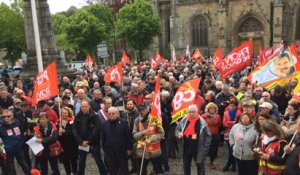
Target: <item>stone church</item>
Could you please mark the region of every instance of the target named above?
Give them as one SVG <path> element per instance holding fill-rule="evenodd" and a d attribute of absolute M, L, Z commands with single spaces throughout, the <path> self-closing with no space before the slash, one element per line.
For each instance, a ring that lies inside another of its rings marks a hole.
<path fill-rule="evenodd" d="M 300 41 L 300 0 L 152 0 L 156 11 L 161 16 L 162 34 L 159 38 L 158 43 L 160 50 L 167 52 L 170 48 L 174 46 L 178 54 L 181 54 L 188 44 L 191 49 L 199 48 L 204 56 L 213 55 L 217 47 L 221 47 L 224 54 L 230 52 L 232 48 L 236 47 L 242 43 L 251 39 L 253 40 L 254 56 L 258 55 L 260 48 L 268 48 L 273 45 L 277 45 L 282 39 L 288 44 L 294 41 Z"/>

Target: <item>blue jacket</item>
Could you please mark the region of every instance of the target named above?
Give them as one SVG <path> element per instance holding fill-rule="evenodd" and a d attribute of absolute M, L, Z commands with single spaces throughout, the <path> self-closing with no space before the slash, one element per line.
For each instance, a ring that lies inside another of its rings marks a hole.
<path fill-rule="evenodd" d="M 24 142 L 24 138 L 21 130 L 21 126 L 20 122 L 16 119 L 14 119 L 13 118 L 12 123 L 8 124 L 3 121 L 4 120 L 0 120 L 0 137 L 3 141 L 5 150 L 7 153 L 13 153 L 18 150 L 23 146 Z"/>

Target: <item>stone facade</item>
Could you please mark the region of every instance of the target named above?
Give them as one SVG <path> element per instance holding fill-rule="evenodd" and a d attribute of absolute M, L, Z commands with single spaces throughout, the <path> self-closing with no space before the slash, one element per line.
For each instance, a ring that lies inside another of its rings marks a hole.
<path fill-rule="evenodd" d="M 289 43 L 300 39 L 300 0 L 155 0 L 153 2 L 161 18 L 162 30 L 162 34 L 159 38 L 159 48 L 164 51 L 169 51 L 171 46 L 174 46 L 179 54 L 189 45 L 191 49 L 199 48 L 204 55 L 212 55 L 217 47 L 222 47 L 224 54 L 228 53 L 231 49 L 250 39 L 253 39 L 254 51 L 254 55 L 257 55 L 260 47 L 267 48 L 273 45 L 277 45 L 282 39 L 289 44 Z"/>
<path fill-rule="evenodd" d="M 67 64 L 65 60 L 59 58 L 58 55 L 54 38 L 53 28 L 52 27 L 51 16 L 47 0 L 36 0 L 36 4 L 38 20 L 41 47 L 42 53 L 43 66 L 45 69 L 47 65 L 53 61 L 56 61 L 57 65 L 57 71 L 59 75 L 67 74 L 71 74 L 76 71 L 69 69 Z M 34 37 L 33 24 L 30 0 L 24 0 L 24 6 L 25 28 L 25 32 L 27 48 L 27 52 L 28 58 L 27 63 L 23 67 L 23 71 L 21 76 L 26 79 L 27 78 L 35 76 L 38 72 L 37 65 L 36 50 Z"/>

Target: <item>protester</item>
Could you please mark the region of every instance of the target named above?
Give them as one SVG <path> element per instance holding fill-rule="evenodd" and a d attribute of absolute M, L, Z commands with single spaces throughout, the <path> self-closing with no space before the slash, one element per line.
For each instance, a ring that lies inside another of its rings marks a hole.
<path fill-rule="evenodd" d="M 208 155 L 209 155 L 210 159 L 210 163 L 209 168 L 212 169 L 216 169 L 215 164 L 214 166 L 214 161 L 217 156 L 218 152 L 219 144 L 220 140 L 219 135 L 219 129 L 221 125 L 221 118 L 218 114 L 218 109 L 217 105 L 213 103 L 209 103 L 206 107 L 205 112 L 201 117 L 205 120 L 210 130 L 211 136 L 212 137 Z"/>
<path fill-rule="evenodd" d="M 229 135 L 229 143 L 233 150 L 233 155 L 236 159 L 237 164 L 238 168 L 238 174 L 241 175 L 257 175 L 258 173 L 258 164 L 254 157 L 252 157 L 252 149 L 254 142 L 256 138 L 257 132 L 255 131 L 251 116 L 247 113 L 243 113 L 240 118 L 240 119 L 239 123 L 235 124 L 232 128 Z"/>
<path fill-rule="evenodd" d="M 128 158 L 132 153 L 133 146 L 132 141 L 132 137 L 128 125 L 127 121 L 120 118 L 119 110 L 115 107 L 110 107 L 108 110 L 108 120 L 103 123 L 102 128 L 102 142 L 104 153 L 105 161 L 108 167 L 108 171 L 110 175 L 118 175 L 120 174 L 125 175 L 129 175 L 128 162 Z"/>
<path fill-rule="evenodd" d="M 263 123 L 262 126 L 263 135 L 261 139 L 262 139 L 261 144 L 262 142 L 262 145 L 260 149 L 254 149 L 254 151 L 258 153 L 260 155 L 259 172 L 260 173 L 272 175 L 279 175 L 283 172 L 285 163 L 285 159 L 281 157 L 284 153 L 284 150 L 283 150 L 287 143 L 284 139 L 282 130 L 278 124 L 269 120 Z"/>
<path fill-rule="evenodd" d="M 287 156 L 286 161 L 284 174 L 287 175 L 299 175 L 300 169 L 300 120 L 298 120 L 297 123 L 297 132 L 293 140 L 289 141 L 290 145 L 286 145 L 284 148 L 285 153 L 287 153 L 286 158 Z"/>
<path fill-rule="evenodd" d="M 58 124 L 58 139 L 64 151 L 60 157 L 65 169 L 65 171 L 67 175 L 71 175 L 71 173 L 76 174 L 77 174 L 78 166 L 77 160 L 78 158 L 78 144 L 77 144 L 72 131 L 72 127 L 74 126 L 74 118 L 72 109 L 67 107 L 64 107 L 60 110 L 61 114 L 61 118 Z"/>
<path fill-rule="evenodd" d="M 133 100 L 129 99 L 126 103 L 126 107 L 125 108 L 126 110 L 121 113 L 120 116 L 123 120 L 127 121 L 128 127 L 130 131 L 131 134 L 130 135 L 132 140 L 133 140 L 132 133 L 134 125 L 134 122 L 137 117 L 139 117 L 139 112 L 136 108 L 136 106 Z M 130 173 L 134 173 L 136 172 L 138 168 L 137 167 L 137 162 L 136 158 L 134 154 L 131 154 L 130 157 L 132 168 L 130 171 Z"/>
<path fill-rule="evenodd" d="M 241 114 L 237 109 L 238 104 L 236 100 L 231 100 L 229 103 L 228 110 L 224 112 L 223 125 L 223 126 L 225 129 L 224 139 L 226 142 L 228 149 L 228 157 L 227 162 L 224 168 L 223 167 L 223 172 L 224 172 L 228 171 L 231 166 L 231 171 L 235 172 L 236 170 L 236 166 L 235 157 L 234 159 L 232 148 L 229 143 L 229 134 L 231 130 L 231 129 L 236 123 Z"/>
<path fill-rule="evenodd" d="M 211 136 L 209 128 L 205 120 L 198 115 L 197 106 L 195 105 L 190 105 L 187 110 L 187 116 L 180 121 L 176 129 L 175 133 L 178 138 L 183 140 L 183 167 L 185 175 L 191 175 L 191 164 L 192 158 L 196 162 L 197 170 L 198 175 L 205 175 L 205 158 L 208 154 L 211 142 Z"/>
<path fill-rule="evenodd" d="M 83 100 L 81 103 L 80 110 L 74 121 L 73 134 L 78 145 L 82 146 L 81 147 L 78 151 L 79 157 L 79 164 L 78 175 L 84 175 L 85 173 L 85 166 L 87 155 L 90 151 L 91 152 L 96 163 L 100 174 L 106 175 L 107 174 L 105 166 L 101 158 L 100 147 L 100 131 L 101 127 L 100 125 L 100 121 L 98 117 L 94 111 L 92 111 L 91 107 L 88 101 Z"/>
<path fill-rule="evenodd" d="M 290 102 L 287 107 L 287 113 L 284 117 L 280 125 L 284 132 L 285 133 L 285 137 L 289 138 L 293 135 L 296 130 L 296 124 L 299 119 L 300 112 L 299 109 L 299 104 L 296 102 Z"/>
<path fill-rule="evenodd" d="M 56 155 L 52 154 L 52 152 L 50 148 L 51 145 L 56 144 L 56 143 L 58 136 L 58 132 L 56 127 L 48 118 L 48 114 L 45 112 L 40 112 L 38 118 L 38 124 L 34 129 L 34 133 L 37 138 L 36 142 L 42 144 L 44 148 L 42 152 L 38 153 L 36 156 L 38 162 L 40 163 L 42 175 L 47 175 L 48 173 L 48 160 L 49 162 L 54 175 L 60 175 L 59 169 L 58 166 L 58 155 Z"/>
<path fill-rule="evenodd" d="M 164 136 L 164 131 L 161 127 L 155 126 L 149 126 L 149 112 L 150 112 L 147 106 L 142 104 L 138 106 L 138 109 L 141 115 L 137 118 L 135 119 L 133 131 L 132 133 L 136 143 L 135 153 L 137 157 L 139 172 L 142 171 L 142 175 L 146 175 L 147 173 L 147 167 L 150 160 L 152 164 L 155 174 L 159 174 L 164 172 L 163 171 L 160 154 L 161 156 L 160 142 L 161 140 Z M 143 166 L 141 163 L 143 158 Z"/>
<path fill-rule="evenodd" d="M 24 144 L 24 136 L 22 132 L 21 131 L 21 125 L 19 121 L 15 119 L 14 119 L 12 111 L 7 109 L 4 109 L 2 114 L 2 118 L 0 121 L 0 139 L 2 140 L 6 154 L 7 158 L 6 167 L 5 169 L 7 171 L 2 173 L 9 175 L 17 175 L 14 164 L 15 157 L 21 167 L 25 175 L 30 175 L 30 169 L 27 164 L 26 162 L 24 153 L 22 148 Z"/>

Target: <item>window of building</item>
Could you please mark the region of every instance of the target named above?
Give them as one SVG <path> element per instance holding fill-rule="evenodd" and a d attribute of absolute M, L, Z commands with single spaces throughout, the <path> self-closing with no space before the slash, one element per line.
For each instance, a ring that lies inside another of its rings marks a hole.
<path fill-rule="evenodd" d="M 208 46 L 208 27 L 209 27 L 208 23 L 206 19 L 203 15 L 198 15 L 193 18 L 191 26 L 192 30 L 192 45 L 195 47 L 199 47 Z"/>

